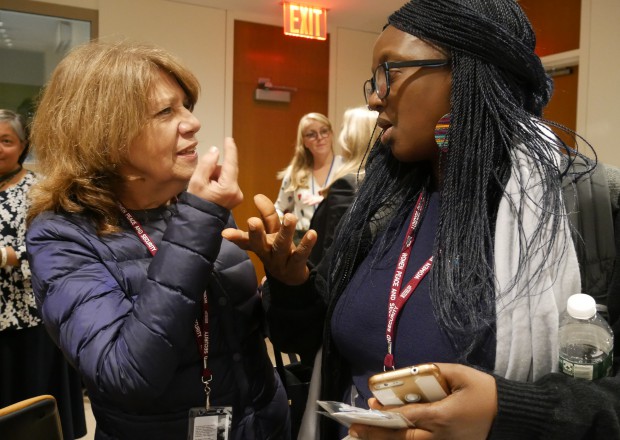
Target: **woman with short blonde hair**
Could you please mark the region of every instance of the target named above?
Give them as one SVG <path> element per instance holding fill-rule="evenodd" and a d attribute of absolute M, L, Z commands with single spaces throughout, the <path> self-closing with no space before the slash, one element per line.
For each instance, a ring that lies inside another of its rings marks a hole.
<path fill-rule="evenodd" d="M 354 173 L 357 174 L 359 179 L 363 177 L 365 160 L 369 150 L 376 140 L 380 131 L 376 127 L 377 117 L 378 113 L 364 106 L 347 109 L 344 113 L 342 127 L 338 139 L 344 161 L 343 165 L 334 176 L 332 183 L 341 177 Z"/>
<path fill-rule="evenodd" d="M 338 138 L 343 158 L 345 162 L 335 174 L 332 181 L 320 192 L 324 199 L 317 207 L 310 223 L 310 228 L 316 232 L 318 237 L 309 258 L 310 263 L 317 265 L 333 241 L 336 227 L 354 199 L 358 186 L 365 174 L 365 160 L 371 147 L 377 139 L 380 131 L 376 126 L 378 113 L 365 107 L 348 108 L 344 113 L 342 127 Z"/>

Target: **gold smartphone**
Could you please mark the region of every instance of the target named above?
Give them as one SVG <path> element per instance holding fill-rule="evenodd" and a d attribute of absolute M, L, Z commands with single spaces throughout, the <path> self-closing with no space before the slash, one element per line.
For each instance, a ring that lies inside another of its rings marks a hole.
<path fill-rule="evenodd" d="M 369 378 L 368 383 L 370 390 L 382 405 L 401 405 L 418 402 L 433 402 L 445 398 L 449 393 L 449 388 L 437 365 L 430 363 L 418 365 L 384 372 L 373 375 Z"/>

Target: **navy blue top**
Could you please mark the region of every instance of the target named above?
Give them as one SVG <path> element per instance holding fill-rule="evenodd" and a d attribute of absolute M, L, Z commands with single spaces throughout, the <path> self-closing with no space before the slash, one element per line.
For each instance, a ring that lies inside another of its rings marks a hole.
<path fill-rule="evenodd" d="M 370 376 L 383 370 L 383 361 L 387 352 L 386 331 L 389 292 L 397 261 L 413 210 L 413 206 L 406 220 L 397 219 L 378 237 L 372 250 L 359 267 L 337 303 L 331 322 L 334 341 L 338 349 L 349 363 L 354 383 L 360 395 L 355 402 L 358 407 L 367 407 L 367 399 L 372 396 L 366 383 Z M 430 271 L 409 298 L 398 318 L 393 347 L 396 368 L 428 362 L 456 362 L 457 354 L 435 319 L 430 298 Z M 401 290 L 432 254 L 435 234 L 437 226 L 440 198 L 438 192 L 431 194 L 427 209 L 417 235 L 401 286 Z M 383 255 L 379 255 L 380 244 L 386 233 L 392 243 Z M 350 403 L 349 391 L 343 401 Z M 397 233 L 396 240 L 390 237 Z"/>

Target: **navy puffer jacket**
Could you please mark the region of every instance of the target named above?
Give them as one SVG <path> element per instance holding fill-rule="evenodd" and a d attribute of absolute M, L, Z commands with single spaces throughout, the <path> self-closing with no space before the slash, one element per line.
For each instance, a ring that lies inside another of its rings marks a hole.
<path fill-rule="evenodd" d="M 39 309 L 49 333 L 81 374 L 88 390 L 97 424 L 96 439 L 187 439 L 188 410 L 205 404 L 205 394 L 201 379 L 201 362 L 192 325 L 202 312 L 202 294 L 207 288 L 210 323 L 209 366 L 213 374 L 211 405 L 233 406 L 233 439 L 288 439 L 289 420 L 286 396 L 267 355 L 262 325 L 263 319 L 253 266 L 246 253 L 221 238 L 221 230 L 234 224 L 229 210 L 182 192 L 177 203 L 163 208 L 132 213 L 159 249 L 154 258 L 125 219 L 121 221 L 123 232 L 97 237 L 94 225 L 81 216 L 44 213 L 34 220 L 27 232 L 27 245 L 32 273 L 32 281 Z"/>

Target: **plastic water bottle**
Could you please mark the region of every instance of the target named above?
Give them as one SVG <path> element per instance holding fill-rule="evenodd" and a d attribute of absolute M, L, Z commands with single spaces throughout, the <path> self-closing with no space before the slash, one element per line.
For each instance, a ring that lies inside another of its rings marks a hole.
<path fill-rule="evenodd" d="M 572 377 L 592 380 L 611 375 L 613 359 L 613 332 L 607 322 L 597 313 L 595 300 L 591 296 L 584 294 L 575 294 L 568 299 L 566 312 L 561 316 L 559 332 L 559 370 Z"/>

